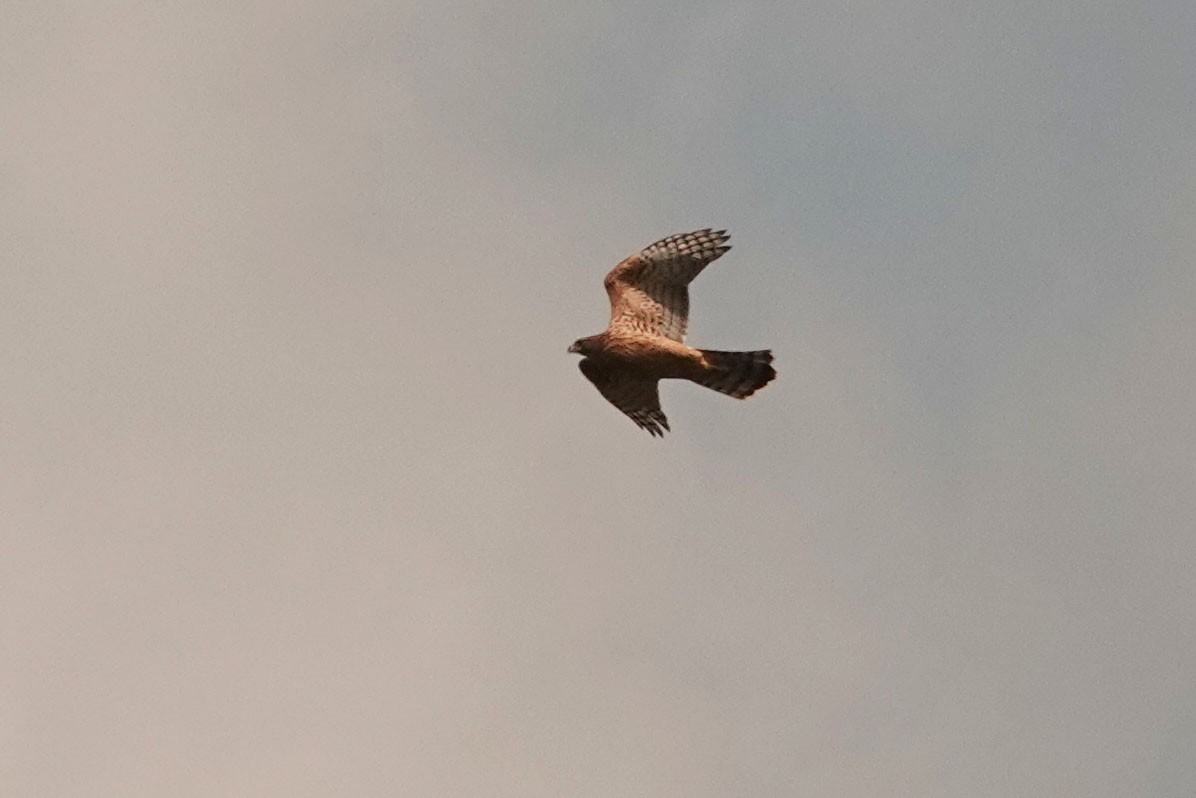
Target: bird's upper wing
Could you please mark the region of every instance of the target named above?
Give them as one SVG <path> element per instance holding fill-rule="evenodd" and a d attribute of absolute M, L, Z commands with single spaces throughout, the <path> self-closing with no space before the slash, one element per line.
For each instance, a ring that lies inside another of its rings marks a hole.
<path fill-rule="evenodd" d="M 708 264 L 730 249 L 727 232 L 704 229 L 662 239 L 623 261 L 606 276 L 604 284 L 611 302 L 611 328 L 621 327 L 660 336 L 683 342 L 687 329 L 689 300 L 687 286 Z"/>
<path fill-rule="evenodd" d="M 643 376 L 628 369 L 603 365 L 590 358 L 583 358 L 579 365 L 582 372 L 597 388 L 606 399 L 628 416 L 639 426 L 654 436 L 662 436 L 669 427 L 667 419 L 660 406 L 657 379 Z"/>

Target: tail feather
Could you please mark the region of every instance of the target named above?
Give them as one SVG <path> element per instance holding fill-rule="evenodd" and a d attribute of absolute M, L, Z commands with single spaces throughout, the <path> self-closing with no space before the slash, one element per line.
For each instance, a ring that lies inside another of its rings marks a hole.
<path fill-rule="evenodd" d="M 742 352 L 732 352 L 712 350 L 700 350 L 706 361 L 707 367 L 705 375 L 696 381 L 700 384 L 715 390 L 740 399 L 746 398 L 770 382 L 777 375 L 771 364 L 773 357 L 771 351 L 765 350 Z"/>

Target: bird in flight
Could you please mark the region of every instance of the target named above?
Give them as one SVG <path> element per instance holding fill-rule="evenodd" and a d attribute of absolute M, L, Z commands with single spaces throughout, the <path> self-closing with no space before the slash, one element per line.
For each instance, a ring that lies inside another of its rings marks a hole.
<path fill-rule="evenodd" d="M 703 269 L 730 249 L 727 232 L 708 229 L 666 237 L 622 261 L 605 277 L 604 284 L 611 303 L 611 319 L 605 332 L 576 340 L 567 351 L 584 356 L 579 365 L 582 372 L 608 401 L 655 437 L 670 429 L 659 402 L 658 383 L 660 379 L 686 379 L 741 400 L 751 395 L 775 378 L 771 350 L 733 352 L 692 348 L 684 343 L 688 320 L 688 285 Z"/>

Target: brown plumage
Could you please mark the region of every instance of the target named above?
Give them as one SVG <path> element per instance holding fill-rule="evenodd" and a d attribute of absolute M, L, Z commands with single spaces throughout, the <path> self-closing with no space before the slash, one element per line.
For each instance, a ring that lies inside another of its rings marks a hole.
<path fill-rule="evenodd" d="M 742 400 L 774 379 L 771 350 L 736 352 L 695 349 L 684 344 L 688 320 L 688 284 L 710 263 L 730 249 L 727 232 L 705 229 L 662 239 L 618 264 L 603 281 L 611 303 L 611 320 L 605 332 L 577 340 L 568 351 L 584 355 L 579 368 L 607 400 L 654 436 L 670 429 L 659 402 L 658 383 L 660 379 L 686 379 Z"/>

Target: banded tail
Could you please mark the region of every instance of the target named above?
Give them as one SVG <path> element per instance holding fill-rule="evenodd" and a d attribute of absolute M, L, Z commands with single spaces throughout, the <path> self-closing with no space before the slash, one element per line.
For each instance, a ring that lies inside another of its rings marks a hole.
<path fill-rule="evenodd" d="M 706 374 L 694 381 L 707 387 L 739 399 L 746 398 L 770 382 L 777 374 L 770 364 L 773 359 L 771 351 L 765 350 L 742 352 L 734 352 L 711 350 L 699 350 L 707 362 Z"/>

